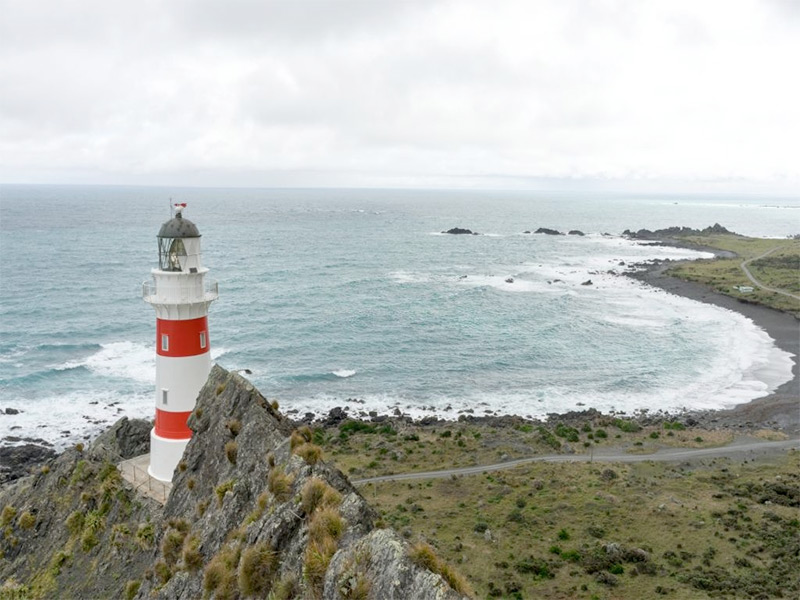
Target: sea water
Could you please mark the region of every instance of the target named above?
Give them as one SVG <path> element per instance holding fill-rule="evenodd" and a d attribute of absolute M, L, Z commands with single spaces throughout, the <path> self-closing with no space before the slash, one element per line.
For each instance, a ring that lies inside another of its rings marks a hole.
<path fill-rule="evenodd" d="M 633 242 L 619 236 L 621 230 L 682 225 L 701 228 L 717 222 L 744 235 L 784 237 L 798 232 L 799 200 L 786 198 L 655 196 L 573 193 L 462 191 L 209 189 L 0 185 L 0 408 L 20 410 L 18 415 L 0 415 L 0 437 L 38 437 L 60 447 L 95 433 L 121 416 L 150 417 L 154 411 L 155 314 L 141 298 L 141 285 L 157 262 L 156 232 L 169 215 L 169 200 L 188 203 L 185 214 L 202 232 L 204 262 L 220 286 L 220 299 L 210 307 L 209 324 L 213 359 L 228 369 L 247 369 L 253 383 L 291 415 L 323 414 L 335 406 L 347 406 L 352 414 L 400 410 L 409 415 L 512 414 L 535 417 L 592 407 L 605 411 L 720 409 L 767 394 L 791 377 L 792 356 L 777 348 L 766 333 L 738 313 L 671 295 L 620 275 L 636 263 L 655 258 L 702 258 L 705 253 Z M 585 232 L 586 236 L 553 236 L 524 233 L 542 227 Z M 446 235 L 441 232 L 455 226 L 473 229 L 483 235 Z"/>

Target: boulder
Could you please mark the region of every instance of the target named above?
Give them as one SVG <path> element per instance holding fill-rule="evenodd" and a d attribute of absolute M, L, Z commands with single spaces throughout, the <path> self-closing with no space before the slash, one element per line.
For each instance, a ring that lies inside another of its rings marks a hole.
<path fill-rule="evenodd" d="M 562 233 L 556 230 L 548 228 L 541 227 L 535 231 L 536 234 L 557 235 L 563 235 Z"/>
<path fill-rule="evenodd" d="M 571 230 L 567 233 L 570 235 L 582 236 L 586 236 L 585 235 L 582 231 L 578 230 Z"/>

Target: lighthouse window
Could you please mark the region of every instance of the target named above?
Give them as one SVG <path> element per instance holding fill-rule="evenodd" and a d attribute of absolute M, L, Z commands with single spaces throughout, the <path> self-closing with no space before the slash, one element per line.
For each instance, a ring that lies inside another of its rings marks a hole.
<path fill-rule="evenodd" d="M 169 351 L 169 336 L 165 334 L 161 334 L 161 347 L 162 351 L 166 352 Z"/>
<path fill-rule="evenodd" d="M 186 252 L 183 240 L 178 238 L 173 240 L 170 247 L 168 259 L 169 261 L 169 270 L 174 271 L 182 271 L 180 259 L 182 257 L 186 257 Z"/>
<path fill-rule="evenodd" d="M 163 389 L 161 390 L 162 394 L 162 404 L 167 406 L 168 402 L 168 391 L 167 389 Z"/>
<path fill-rule="evenodd" d="M 205 349 L 207 344 L 206 341 L 206 332 L 204 331 L 199 333 L 199 337 L 200 335 L 200 348 Z"/>

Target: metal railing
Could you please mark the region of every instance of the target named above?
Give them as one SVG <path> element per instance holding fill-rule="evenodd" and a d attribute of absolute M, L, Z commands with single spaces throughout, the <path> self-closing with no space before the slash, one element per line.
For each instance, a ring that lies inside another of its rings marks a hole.
<path fill-rule="evenodd" d="M 148 302 L 159 302 L 158 293 L 158 287 L 155 281 L 150 280 L 142 282 L 142 298 Z M 192 301 L 212 301 L 218 299 L 218 282 L 212 280 L 203 282 L 203 296 L 201 300 L 197 299 Z M 189 289 L 181 290 L 181 297 L 178 302 L 185 302 L 190 301 Z"/>
<path fill-rule="evenodd" d="M 144 495 L 152 498 L 162 504 L 165 504 L 172 487 L 172 483 L 165 483 L 154 478 L 144 469 L 138 466 L 133 461 L 127 461 L 126 467 L 130 468 L 131 477 L 130 481 L 136 491 Z"/>

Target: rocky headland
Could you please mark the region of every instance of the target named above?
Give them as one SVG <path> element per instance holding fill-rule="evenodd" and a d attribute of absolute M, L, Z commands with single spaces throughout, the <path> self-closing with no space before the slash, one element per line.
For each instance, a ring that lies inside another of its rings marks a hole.
<path fill-rule="evenodd" d="M 0 575 L 7 591 L 20 597 L 133 598 L 267 597 L 282 598 L 463 598 L 469 590 L 463 580 L 425 544 L 410 545 L 391 529 L 380 527 L 374 511 L 340 471 L 325 462 L 309 428 L 295 429 L 294 423 L 280 414 L 245 378 L 214 366 L 189 422 L 194 434 L 174 475 L 173 486 L 164 506 L 137 494 L 121 477 L 116 463 L 147 451 L 150 423 L 123 419 L 85 448 L 81 443 L 44 464 L 36 473 L 6 485 L 0 492 L 4 537 L 1 543 Z"/>

